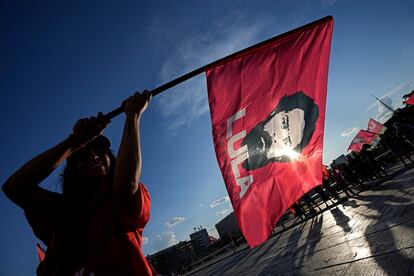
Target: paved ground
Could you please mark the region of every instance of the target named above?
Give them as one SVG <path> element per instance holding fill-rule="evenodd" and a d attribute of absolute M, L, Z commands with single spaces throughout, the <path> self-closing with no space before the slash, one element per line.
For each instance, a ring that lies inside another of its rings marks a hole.
<path fill-rule="evenodd" d="M 391 179 L 376 184 L 352 198 L 287 231 L 270 238 L 266 243 L 256 248 L 241 250 L 235 254 L 231 252 L 214 261 L 189 273 L 191 275 L 324 275 L 414 275 L 414 167 L 399 173 Z"/>

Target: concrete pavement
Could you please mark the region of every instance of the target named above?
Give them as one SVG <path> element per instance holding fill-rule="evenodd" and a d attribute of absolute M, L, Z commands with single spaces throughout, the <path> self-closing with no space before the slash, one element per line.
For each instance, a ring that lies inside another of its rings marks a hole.
<path fill-rule="evenodd" d="M 235 254 L 230 252 L 214 262 L 195 269 L 188 275 L 362 275 L 414 275 L 414 168 L 403 170 L 389 180 L 373 184 L 369 189 L 360 193 L 356 196 L 284 232 L 271 237 L 267 242 L 257 248 L 242 250 Z"/>

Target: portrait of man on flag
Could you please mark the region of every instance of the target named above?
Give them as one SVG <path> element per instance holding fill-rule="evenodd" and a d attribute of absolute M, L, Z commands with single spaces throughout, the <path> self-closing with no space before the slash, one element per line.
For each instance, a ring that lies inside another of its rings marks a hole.
<path fill-rule="evenodd" d="M 269 163 L 276 162 L 289 162 L 297 158 L 302 151 L 308 144 L 313 134 L 319 113 L 319 109 L 312 98 L 300 91 L 282 98 L 275 109 L 266 119 L 251 130 L 243 140 L 242 145 L 247 145 L 249 157 L 242 165 L 245 170 L 252 170 L 263 167 Z"/>

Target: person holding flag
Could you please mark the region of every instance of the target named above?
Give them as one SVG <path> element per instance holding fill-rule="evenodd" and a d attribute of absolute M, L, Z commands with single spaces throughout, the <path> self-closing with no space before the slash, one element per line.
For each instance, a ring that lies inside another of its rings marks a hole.
<path fill-rule="evenodd" d="M 29 161 L 9 178 L 3 186 L 3 191 L 11 200 L 23 209 L 35 235 L 47 246 L 46 254 L 37 269 L 37 275 L 156 275 L 157 273 L 147 261 L 141 250 L 143 229 L 149 219 L 150 207 L 150 197 L 146 188 L 140 181 L 142 163 L 140 147 L 139 128 L 141 118 L 151 99 L 151 93 L 136 93 L 123 102 L 126 117 L 120 147 L 116 159 L 110 148 L 110 141 L 101 134 L 110 121 L 101 113 L 96 117 L 81 119 L 75 124 L 72 134 L 60 143 Z M 67 162 L 63 175 L 63 193 L 54 193 L 38 186 L 65 158 Z"/>

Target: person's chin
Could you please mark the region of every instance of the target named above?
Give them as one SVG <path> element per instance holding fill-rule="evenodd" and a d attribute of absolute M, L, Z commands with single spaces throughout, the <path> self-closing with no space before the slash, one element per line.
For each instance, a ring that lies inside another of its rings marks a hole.
<path fill-rule="evenodd" d="M 107 171 L 103 168 L 96 168 L 96 169 L 89 171 L 87 177 L 92 180 L 93 179 L 97 180 L 102 179 L 107 175 Z"/>

